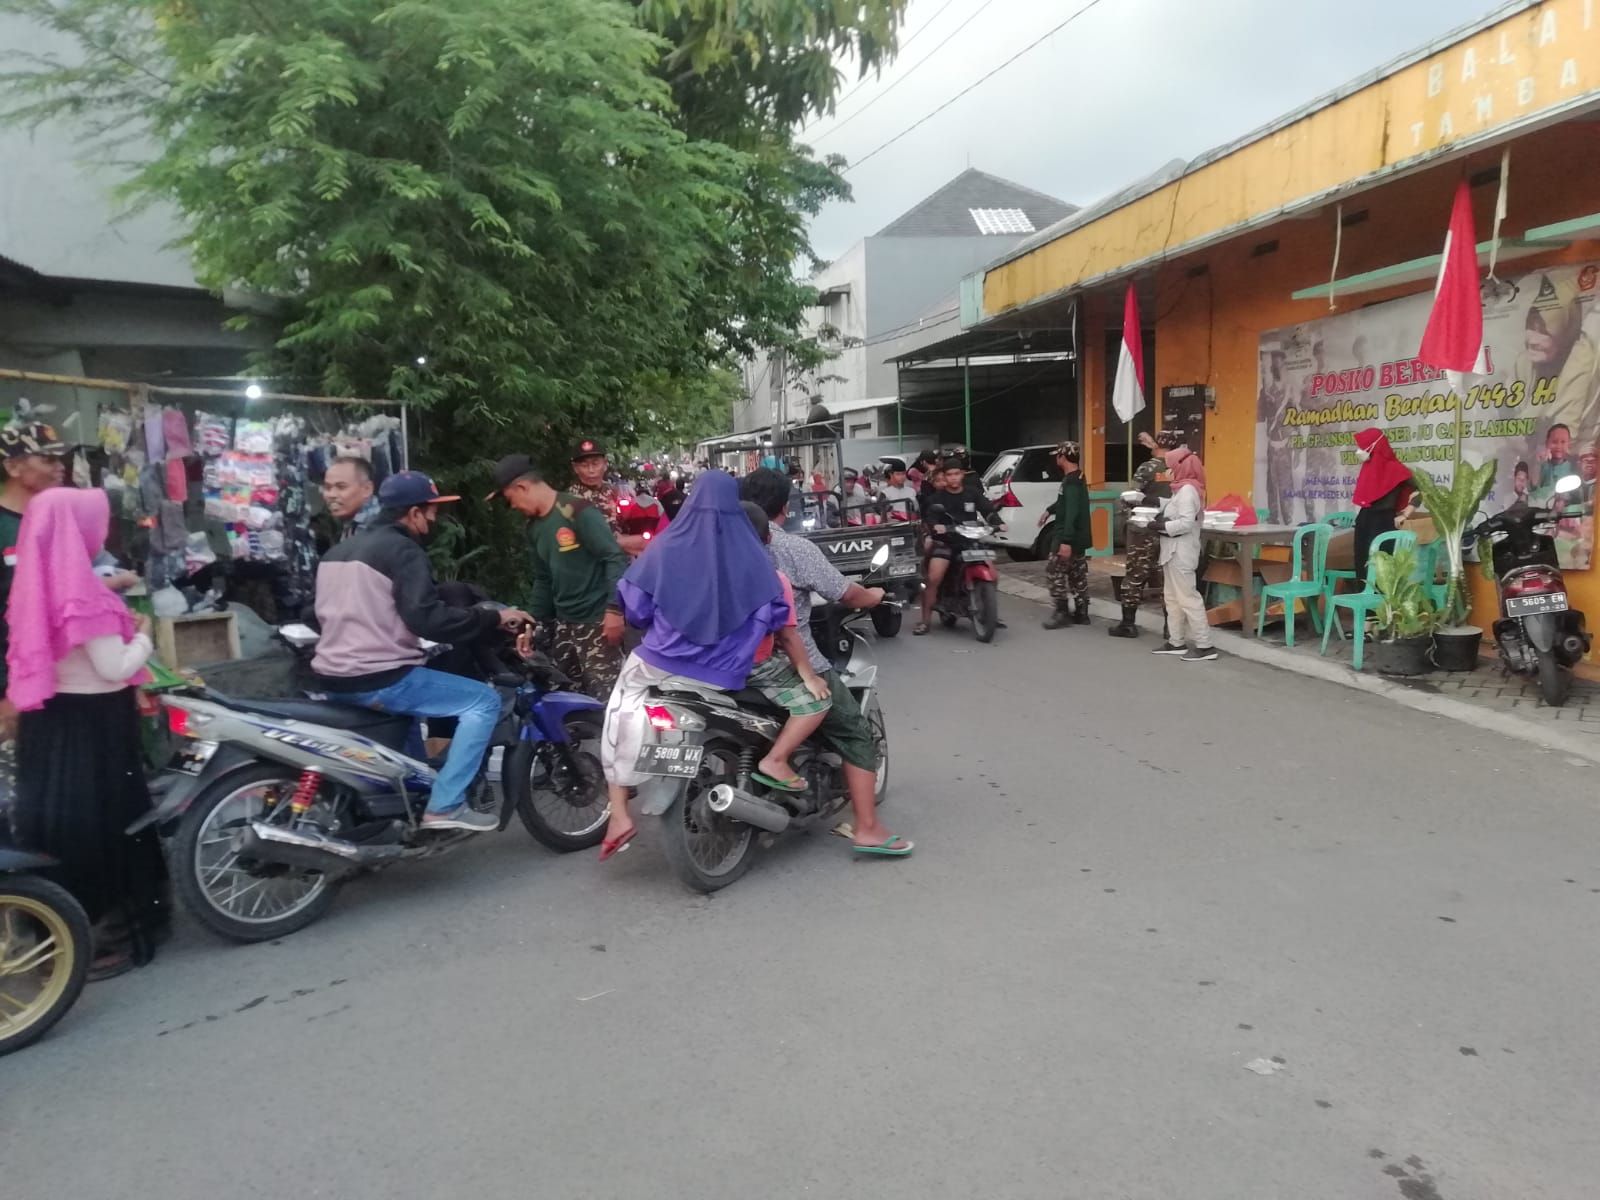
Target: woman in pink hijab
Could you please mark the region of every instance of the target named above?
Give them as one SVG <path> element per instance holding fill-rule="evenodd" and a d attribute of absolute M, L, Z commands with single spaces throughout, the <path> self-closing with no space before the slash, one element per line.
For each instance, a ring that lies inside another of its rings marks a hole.
<path fill-rule="evenodd" d="M 96 926 L 96 952 L 90 978 L 107 978 L 150 960 L 154 940 L 169 919 L 164 861 L 153 829 L 130 839 L 123 830 L 151 808 L 144 775 L 135 685 L 144 679 L 152 645 L 148 632 L 93 570 L 93 559 L 106 544 L 111 511 L 104 491 L 57 488 L 34 497 L 24 516 L 18 538 L 16 567 L 6 615 L 10 631 L 8 698 L 20 712 L 14 829 L 18 845 L 58 859 L 56 878 L 82 903 Z"/>
<path fill-rule="evenodd" d="M 1201 459 L 1184 446 L 1166 453 L 1165 460 L 1173 493 L 1152 526 L 1161 536 L 1159 560 L 1163 568 L 1168 637 L 1153 653 L 1181 657 L 1188 662 L 1214 661 L 1218 656 L 1211 635 L 1207 612 L 1197 577 L 1200 555 L 1206 479 Z"/>

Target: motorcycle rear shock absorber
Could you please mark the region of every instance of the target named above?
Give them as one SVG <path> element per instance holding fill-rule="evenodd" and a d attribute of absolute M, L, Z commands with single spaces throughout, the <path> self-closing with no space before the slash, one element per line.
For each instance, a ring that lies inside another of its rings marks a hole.
<path fill-rule="evenodd" d="M 322 773 L 314 768 L 304 768 L 290 801 L 292 818 L 297 822 L 303 818 L 315 800 L 320 789 L 323 779 Z"/>
<path fill-rule="evenodd" d="M 737 775 L 738 787 L 742 790 L 748 790 L 751 785 L 753 773 L 760 759 L 754 748 L 746 747 L 740 751 L 737 767 Z"/>

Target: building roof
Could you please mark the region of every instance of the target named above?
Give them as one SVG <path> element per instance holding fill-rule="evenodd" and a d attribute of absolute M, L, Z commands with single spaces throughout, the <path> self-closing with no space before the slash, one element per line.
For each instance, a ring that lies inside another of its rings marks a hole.
<path fill-rule="evenodd" d="M 1056 198 L 970 167 L 879 231 L 876 237 L 951 237 L 1027 235 L 1054 224 L 1076 211 L 1077 207 Z"/>

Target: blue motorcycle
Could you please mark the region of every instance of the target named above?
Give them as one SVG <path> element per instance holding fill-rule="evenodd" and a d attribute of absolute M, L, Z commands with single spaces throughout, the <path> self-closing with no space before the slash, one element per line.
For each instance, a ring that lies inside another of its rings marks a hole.
<path fill-rule="evenodd" d="M 241 700 L 200 688 L 165 694 L 161 699 L 178 748 L 156 790 L 156 807 L 129 832 L 154 824 L 171 843 L 175 889 L 186 907 L 212 931 L 240 943 L 272 940 L 303 928 L 327 913 L 341 884 L 354 874 L 435 855 L 457 847 L 475 833 L 426 829 L 420 824 L 438 769 L 418 753 L 414 719 L 321 700 Z M 499 814 L 498 830 L 505 831 L 514 812 L 536 841 L 561 853 L 597 846 L 604 835 L 609 805 L 598 754 L 603 704 L 573 691 L 545 657 L 507 656 L 489 680 L 503 696 L 502 718 L 468 799 L 475 809 Z"/>

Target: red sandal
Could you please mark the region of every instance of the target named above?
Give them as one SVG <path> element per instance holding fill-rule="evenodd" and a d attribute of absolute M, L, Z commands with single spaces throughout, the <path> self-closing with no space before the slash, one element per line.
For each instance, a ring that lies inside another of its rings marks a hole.
<path fill-rule="evenodd" d="M 627 848 L 629 844 L 638 832 L 638 828 L 637 824 L 616 840 L 606 839 L 602 843 L 599 861 L 604 862 Z"/>

